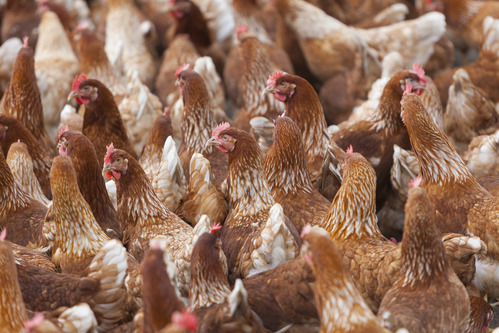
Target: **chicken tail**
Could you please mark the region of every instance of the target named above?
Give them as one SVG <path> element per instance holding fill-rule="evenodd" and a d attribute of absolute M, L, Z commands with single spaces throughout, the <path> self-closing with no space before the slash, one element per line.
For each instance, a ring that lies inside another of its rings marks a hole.
<path fill-rule="evenodd" d="M 499 20 L 491 17 L 487 16 L 484 21 L 483 26 L 483 34 L 484 38 L 481 47 L 481 51 L 489 51 L 494 53 L 499 56 Z"/>
<path fill-rule="evenodd" d="M 97 328 L 98 324 L 95 315 L 87 303 L 80 303 L 70 308 L 63 307 L 58 309 L 51 313 L 47 319 L 53 323 L 63 332 L 73 332 L 78 333 L 95 332 L 102 331 Z M 52 318 L 49 317 L 56 315 L 56 317 Z"/>
<path fill-rule="evenodd" d="M 294 238 L 286 225 L 283 210 L 281 205 L 277 203 L 272 206 L 266 223 L 259 236 L 254 239 L 253 244 L 255 248 L 251 254 L 251 259 L 253 264 L 246 275 L 249 276 L 272 269 L 297 256 L 299 250 Z"/>
<path fill-rule="evenodd" d="M 264 154 L 269 150 L 272 144 L 273 140 L 273 130 L 274 126 L 273 123 L 264 117 L 255 117 L 250 120 L 250 124 L 254 132 L 259 135 L 258 142 L 260 148 Z"/>
<path fill-rule="evenodd" d="M 411 151 L 407 151 L 401 148 L 397 145 L 394 145 L 393 162 L 391 170 L 391 178 L 390 178 L 392 186 L 397 193 L 401 201 L 404 202 L 407 200 L 409 188 L 409 184 L 410 180 L 416 178 L 420 172 L 419 165 L 416 155 Z"/>
<path fill-rule="evenodd" d="M 118 240 L 111 240 L 105 244 L 93 260 L 80 281 L 78 292 L 82 294 L 85 300 L 90 306 L 96 317 L 99 323 L 98 330 L 100 332 L 108 331 L 116 327 L 121 320 L 125 317 L 125 310 L 126 292 L 124 284 L 124 280 L 128 267 L 126 250 Z M 101 285 L 95 287 L 96 280 Z"/>
<path fill-rule="evenodd" d="M 162 161 L 153 179 L 152 184 L 154 190 L 159 199 L 166 207 L 172 211 L 175 211 L 181 198 L 186 193 L 186 183 L 183 170 L 181 164 L 180 159 L 177 153 L 175 142 L 170 135 L 165 142 L 163 150 Z"/>

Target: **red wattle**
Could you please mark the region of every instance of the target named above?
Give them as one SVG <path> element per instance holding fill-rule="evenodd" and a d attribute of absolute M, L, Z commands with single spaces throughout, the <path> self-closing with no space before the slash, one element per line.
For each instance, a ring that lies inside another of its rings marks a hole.
<path fill-rule="evenodd" d="M 107 179 L 110 180 L 112 177 L 111 173 L 107 173 L 105 174 Z"/>
<path fill-rule="evenodd" d="M 121 173 L 117 172 L 113 170 L 112 173 L 114 177 L 118 180 L 121 178 Z"/>

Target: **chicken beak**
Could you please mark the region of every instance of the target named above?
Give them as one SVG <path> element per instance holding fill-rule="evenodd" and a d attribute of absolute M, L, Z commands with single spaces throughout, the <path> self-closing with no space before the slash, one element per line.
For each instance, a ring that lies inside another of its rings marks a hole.
<path fill-rule="evenodd" d="M 268 86 L 262 91 L 262 95 L 273 94 L 275 91 L 272 86 Z"/>
<path fill-rule="evenodd" d="M 67 101 L 71 101 L 72 98 L 75 98 L 79 96 L 77 91 L 72 91 L 68 96 L 68 97 Z"/>
<path fill-rule="evenodd" d="M 216 143 L 216 139 L 217 138 L 213 137 L 211 138 L 206 142 L 205 147 L 211 146 L 218 145 L 217 141 Z"/>
<path fill-rule="evenodd" d="M 111 164 L 108 164 L 104 165 L 102 172 L 103 176 L 104 175 L 108 173 L 112 173 Z"/>

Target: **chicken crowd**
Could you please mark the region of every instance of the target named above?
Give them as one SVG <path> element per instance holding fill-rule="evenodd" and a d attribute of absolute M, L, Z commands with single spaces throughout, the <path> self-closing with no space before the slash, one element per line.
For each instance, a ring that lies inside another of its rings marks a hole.
<path fill-rule="evenodd" d="M 284 332 L 483 333 L 493 331 L 494 306 L 499 298 L 499 1 L 463 0 L 0 0 L 0 333 L 251 333 Z"/>

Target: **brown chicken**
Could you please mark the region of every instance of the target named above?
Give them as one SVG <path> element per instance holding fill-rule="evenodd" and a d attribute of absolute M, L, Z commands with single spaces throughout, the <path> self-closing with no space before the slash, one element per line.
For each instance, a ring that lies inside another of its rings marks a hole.
<path fill-rule="evenodd" d="M 241 59 L 240 75 L 238 87 L 241 97 L 241 107 L 238 115 L 234 123 L 235 127 L 250 133 L 250 120 L 254 117 L 261 116 L 270 119 L 274 119 L 284 111 L 284 104 L 268 95 L 262 95 L 261 90 L 261 85 L 272 72 L 273 68 L 269 60 L 269 55 L 263 43 L 254 35 L 250 32 L 242 32 L 237 35 L 238 41 L 238 52 Z"/>
<path fill-rule="evenodd" d="M 28 196 L 14 180 L 14 178 L 3 154 L 0 154 L 0 189 L 1 193 L 0 197 L 2 198 L 0 205 L 0 225 L 1 229 L 9 229 L 7 240 L 22 246 L 33 248 L 37 248 L 46 245 L 46 240 L 42 231 L 44 224 L 44 220 L 47 209 L 45 205 Z"/>
<path fill-rule="evenodd" d="M 186 179 L 189 179 L 189 167 L 193 153 L 201 153 L 205 158 L 209 160 L 215 178 L 215 182 L 220 185 L 227 177 L 227 163 L 224 154 L 214 147 L 209 147 L 205 146 L 206 142 L 210 139 L 210 132 L 217 126 L 213 115 L 213 111 L 210 109 L 208 93 L 205 83 L 199 74 L 192 70 L 188 70 L 189 66 L 180 66 L 176 73 L 177 80 L 184 106 L 184 110 L 181 124 L 183 140 L 179 150 L 179 155 Z"/>
<path fill-rule="evenodd" d="M 17 268 L 21 290 L 26 307 L 33 311 L 52 311 L 62 306 L 70 307 L 82 302 L 86 302 L 95 314 L 98 319 L 99 326 L 103 331 L 107 331 L 115 327 L 125 316 L 124 310 L 125 292 L 123 283 L 127 269 L 127 252 L 119 241 L 113 240 L 104 245 L 81 276 L 54 272 L 33 265 L 22 260 L 17 260 Z"/>
<path fill-rule="evenodd" d="M 499 241 L 494 230 L 499 229 L 499 220 L 497 208 L 498 201 L 479 184 L 465 165 L 445 135 L 433 122 L 429 117 L 418 97 L 414 94 L 406 94 L 402 100 L 402 106 L 403 118 L 409 134 L 414 152 L 415 152 L 420 166 L 423 179 L 422 186 L 427 190 L 429 197 L 437 212 L 437 221 L 436 225 L 440 232 L 454 232 L 478 236 L 487 245 L 487 254 L 477 256 L 477 266 L 474 284 L 482 294 L 488 294 L 492 297 L 496 297 L 496 281 L 493 277 L 498 265 L 495 258 Z"/>
<path fill-rule="evenodd" d="M 111 91 L 114 97 L 116 104 L 119 105 L 120 103 L 127 94 L 127 89 L 120 80 L 116 74 L 116 69 L 111 65 L 107 56 L 104 50 L 104 42 L 99 38 L 97 34 L 88 28 L 88 25 L 83 24 L 78 26 L 77 31 L 73 37 L 77 54 L 81 63 L 81 71 L 87 74 L 88 78 L 99 80 L 101 82 Z"/>
<path fill-rule="evenodd" d="M 59 134 L 59 141 L 58 146 L 60 155 L 70 157 L 75 170 L 79 189 L 81 194 L 89 206 L 96 221 L 106 234 L 111 238 L 122 239 L 122 226 L 119 225 L 118 215 L 108 195 L 102 175 L 102 170 L 99 166 L 99 159 L 96 154 L 94 147 L 88 138 L 83 135 L 63 128 Z"/>
<path fill-rule="evenodd" d="M 144 332 L 157 332 L 167 325 L 171 323 L 172 314 L 176 311 L 181 311 L 185 310 L 185 305 L 177 296 L 174 288 L 171 283 L 164 257 L 165 255 L 157 240 L 152 240 L 151 245 L 143 260 L 141 267 L 143 279 L 144 321 Z"/>
<path fill-rule="evenodd" d="M 55 144 L 48 134 L 44 126 L 42 104 L 39 90 L 37 84 L 34 65 L 34 57 L 33 50 L 29 47 L 27 38 L 23 38 L 24 46 L 19 52 L 14 67 L 10 84 L 0 103 L 0 114 L 2 114 L 13 117 L 20 121 L 33 135 L 41 144 L 46 151 L 54 157 L 56 154 Z"/>
<path fill-rule="evenodd" d="M 51 202 L 46 198 L 41 189 L 40 184 L 33 171 L 33 162 L 29 154 L 26 144 L 20 142 L 11 144 L 7 157 L 7 162 L 12 173 L 15 181 L 25 192 L 29 196 L 48 207 Z"/>
<path fill-rule="evenodd" d="M 171 119 L 169 113 L 169 109 L 165 107 L 164 114 L 157 117 L 152 126 L 149 132 L 147 140 L 142 150 L 139 161 L 141 166 L 149 179 L 152 182 L 154 175 L 160 166 L 162 157 L 163 147 L 167 138 L 172 135 L 172 130 Z"/>
<path fill-rule="evenodd" d="M 228 154 L 229 164 L 229 169 L 227 181 L 230 211 L 222 230 L 222 247 L 227 258 L 229 269 L 229 282 L 234 283 L 236 278 L 244 278 L 273 268 L 297 256 L 300 242 L 297 230 L 289 219 L 283 214 L 282 207 L 273 200 L 263 172 L 263 160 L 261 151 L 257 143 L 248 133 L 234 128 L 230 128 L 228 124 L 221 124 L 213 132 L 213 137 L 205 144 L 217 146 L 220 151 Z"/>
<path fill-rule="evenodd" d="M 272 145 L 265 156 L 264 163 L 265 173 L 272 195 L 277 203 L 281 204 L 285 215 L 289 217 L 298 231 L 301 232 L 302 228 L 307 224 L 321 226 L 331 203 L 321 195 L 313 186 L 308 169 L 305 152 L 302 141 L 302 137 L 299 127 L 289 118 L 284 116 L 276 119 Z"/>
<path fill-rule="evenodd" d="M 275 268 L 249 277 L 243 280 L 244 286 L 248 293 L 249 304 L 262 320 L 265 327 L 273 331 L 281 329 L 290 324 L 297 325 L 315 325 L 319 324 L 318 316 L 314 301 L 314 294 L 312 287 L 315 280 L 315 276 L 311 268 L 306 261 L 304 256 L 299 256 Z"/>
<path fill-rule="evenodd" d="M 4 156 L 7 156 L 9 150 L 11 145 L 19 140 L 23 143 L 27 145 L 28 152 L 33 161 L 33 170 L 39 182 L 44 195 L 49 199 L 52 198 L 49 175 L 52 162 L 52 160 L 48 153 L 44 150 L 42 146 L 30 132 L 30 131 L 14 118 L 2 115 L 0 115 L 0 142 Z"/>
<path fill-rule="evenodd" d="M 51 208 L 54 214 L 53 221 L 55 229 L 55 243 L 53 251 L 52 261 L 58 266 L 63 273 L 79 274 L 89 265 L 93 258 L 98 252 L 110 239 L 105 233 L 96 221 L 88 204 L 78 189 L 77 176 L 71 160 L 68 156 L 59 156 L 54 159 L 51 171 L 51 185 L 53 193 L 53 203 Z"/>
<path fill-rule="evenodd" d="M 481 333 L 486 332 L 494 317 L 494 312 L 492 306 L 487 302 L 479 297 L 470 296 L 470 310 L 469 323 L 464 333 Z"/>
<path fill-rule="evenodd" d="M 91 141 L 95 148 L 101 168 L 103 159 L 106 154 L 106 146 L 112 143 L 118 148 L 125 150 L 135 158 L 136 154 L 129 140 L 120 114 L 111 92 L 104 84 L 97 80 L 93 79 L 87 79 L 83 73 L 73 81 L 72 91 L 68 98 L 76 98 L 79 104 L 85 104 L 85 110 L 83 128 L 82 134 L 86 136 Z"/>
<path fill-rule="evenodd" d="M 470 306 L 469 297 L 463 285 L 454 272 L 446 256 L 444 247 L 435 224 L 435 211 L 424 188 L 417 187 L 422 178 L 418 178 L 409 193 L 409 197 L 405 207 L 405 223 L 403 239 L 401 249 L 401 269 L 400 276 L 383 298 L 379 309 L 378 316 L 383 326 L 394 332 L 400 328 L 405 328 L 411 332 L 463 332 L 468 324 L 470 313 Z"/>
<path fill-rule="evenodd" d="M 498 53 L 499 39 L 498 35 L 499 31 L 499 19 L 486 18 L 483 23 L 483 26 L 480 27 L 483 31 L 484 40 L 481 46 L 478 59 L 474 62 L 462 67 L 467 72 L 472 83 L 477 87 L 483 90 L 486 96 L 490 98 L 495 103 L 499 103 L 499 67 L 498 63 L 499 55 Z M 449 95 L 449 88 L 453 83 L 453 75 L 460 68 L 453 68 L 436 77 L 434 81 L 438 89 L 443 107 L 446 108 Z M 476 4 L 485 3 L 495 3 L 492 1 L 472 1 Z M 460 0 L 456 2 L 462 2 Z"/>
<path fill-rule="evenodd" d="M 36 0 L 7 0 L 5 9 L 3 16 L 1 30 L 1 39 L 2 43 L 12 37 L 16 37 L 20 39 L 26 36 L 30 36 L 30 47 L 34 48 L 37 42 L 38 28 L 40 21 L 40 15 L 37 11 L 38 5 Z"/>
<path fill-rule="evenodd" d="M 314 291 L 315 302 L 321 325 L 320 333 L 335 332 L 388 332 L 382 328 L 373 314 L 356 288 L 348 271 L 342 263 L 342 260 L 331 239 L 326 235 L 311 230 L 310 225 L 303 228 L 303 244 L 302 251 L 307 262 L 311 267 L 316 276 L 316 280 L 313 287 Z"/>
<path fill-rule="evenodd" d="M 112 143 L 106 154 L 103 171 L 108 179 L 113 179 L 116 183 L 119 222 L 122 226 L 126 226 L 123 237 L 127 240 L 126 246 L 131 255 L 140 262 L 149 248 L 149 241 L 156 236 L 165 236 L 169 239 L 168 250 L 176 264 L 179 271 L 179 288 L 184 296 L 188 294 L 190 275 L 189 269 L 193 242 L 196 235 L 191 227 L 170 211 L 160 202 L 139 163 L 131 156 L 123 150 L 114 149 Z"/>

